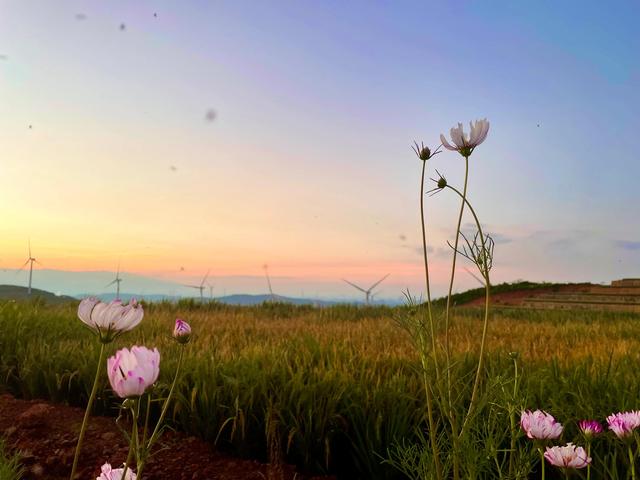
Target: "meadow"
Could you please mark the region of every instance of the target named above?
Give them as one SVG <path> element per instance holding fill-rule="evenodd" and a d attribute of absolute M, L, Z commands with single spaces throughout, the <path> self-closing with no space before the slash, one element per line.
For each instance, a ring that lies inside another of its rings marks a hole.
<path fill-rule="evenodd" d="M 169 416 L 170 425 L 216 443 L 222 450 L 267 461 L 279 458 L 304 467 L 308 472 L 329 473 L 348 479 L 387 479 L 406 478 L 386 462 L 397 444 L 416 441 L 425 429 L 424 390 L 418 355 L 408 334 L 399 327 L 396 318 L 410 313 L 409 308 L 338 306 L 322 308 L 269 303 L 256 307 L 238 307 L 185 301 L 177 304 L 148 304 L 141 325 L 108 345 L 110 355 L 123 346 L 138 344 L 158 347 L 162 356 L 159 389 L 166 388 L 176 364 L 178 346 L 170 337 L 176 316 L 190 321 L 195 336 L 187 348 L 183 372 Z M 640 392 L 639 359 L 640 315 L 627 313 L 493 309 L 488 337 L 485 370 L 491 400 L 481 404 L 476 435 L 478 478 L 489 478 L 493 463 L 502 461 L 509 434 L 509 415 L 500 405 L 511 404 L 515 410 L 545 408 L 565 425 L 565 439 L 578 438 L 577 421 L 583 418 L 603 419 L 613 411 L 638 408 Z M 77 304 L 50 305 L 37 301 L 27 302 L 6 301 L 0 305 L 0 389 L 24 398 L 41 398 L 83 406 L 91 388 L 99 345 L 92 333 L 76 318 Z M 454 366 L 470 384 L 480 340 L 477 334 L 484 313 L 480 309 L 456 308 L 452 320 L 450 332 Z M 622 455 L 610 449 L 601 458 L 594 454 L 594 474 L 609 475 Z M 94 412 L 115 416 L 113 394 L 104 378 Z M 534 454 L 527 438 L 518 438 L 518 445 L 528 465 Z M 516 366 L 519 394 L 511 395 Z"/>

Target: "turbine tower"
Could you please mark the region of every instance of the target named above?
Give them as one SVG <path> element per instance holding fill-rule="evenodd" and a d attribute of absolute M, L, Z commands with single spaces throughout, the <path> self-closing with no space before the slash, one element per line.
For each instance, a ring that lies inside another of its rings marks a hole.
<path fill-rule="evenodd" d="M 357 285 L 349 280 L 343 279 L 343 281 L 357 289 L 365 294 L 365 305 L 369 305 L 371 300 L 372 294 L 373 289 L 386 279 L 390 274 L 386 274 L 386 275 L 372 285 L 367 289 L 362 288 L 361 286 Z"/>
<path fill-rule="evenodd" d="M 32 285 L 32 280 L 33 264 L 36 263 L 41 264 L 36 258 L 32 256 L 31 245 L 29 239 L 28 248 L 28 258 L 22 266 L 19 271 L 23 270 L 26 265 L 29 264 L 29 268 L 28 291 L 28 295 L 31 295 Z"/>
<path fill-rule="evenodd" d="M 193 285 L 185 284 L 184 286 L 191 288 L 195 288 L 195 289 L 199 290 L 200 298 L 202 304 L 204 301 L 204 297 L 203 293 L 206 287 L 205 284 L 210 272 L 210 270 L 209 269 L 199 285 Z"/>
<path fill-rule="evenodd" d="M 268 270 L 268 265 L 264 263 L 263 268 L 264 269 L 269 291 L 271 297 L 271 301 L 274 302 L 275 300 L 275 296 L 273 292 L 272 286 Z"/>
<path fill-rule="evenodd" d="M 111 285 L 116 284 L 116 301 L 120 300 L 120 283 L 122 279 L 119 275 L 119 270 L 120 266 L 118 263 L 118 266 L 116 276 L 114 280 L 108 284 L 107 284 L 105 288 L 111 286 Z"/>

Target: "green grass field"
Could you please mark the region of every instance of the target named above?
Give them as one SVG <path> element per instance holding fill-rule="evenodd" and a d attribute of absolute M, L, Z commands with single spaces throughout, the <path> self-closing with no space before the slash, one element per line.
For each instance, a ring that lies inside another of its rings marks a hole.
<path fill-rule="evenodd" d="M 196 338 L 188 346 L 184 372 L 170 417 L 176 427 L 217 443 L 220 447 L 240 455 L 267 460 L 267 432 L 277 432 L 285 460 L 315 472 L 330 472 L 349 479 L 392 479 L 405 477 L 382 461 L 396 442 L 413 442 L 425 427 L 425 412 L 418 357 L 407 334 L 393 320 L 401 308 L 340 306 L 325 308 L 268 304 L 256 308 L 187 303 L 147 305 L 142 325 L 108 346 L 110 355 L 123 346 L 138 344 L 158 347 L 162 356 L 160 382 L 169 383 L 177 361 L 177 346 L 170 336 L 176 315 L 191 322 Z M 514 372 L 509 352 L 518 351 L 522 385 L 518 408 L 545 408 L 566 425 L 565 441 L 577 437 L 576 421 L 583 418 L 603 418 L 613 411 L 640 407 L 640 377 L 637 373 L 640 354 L 640 318 L 639 314 L 511 310 L 495 310 L 490 326 L 487 377 L 492 379 L 496 405 L 508 389 Z M 76 304 L 58 305 L 6 302 L 0 304 L 0 388 L 25 398 L 42 398 L 84 406 L 90 390 L 100 343 L 76 318 Z M 481 323 L 481 311 L 461 308 L 456 312 L 451 333 L 457 369 L 470 377 L 475 361 Z M 492 459 L 484 453 L 502 448 L 507 414 L 490 401 L 483 405 L 477 426 L 479 472 L 491 468 Z M 114 414 L 115 400 L 110 393 L 105 373 L 96 413 Z M 618 462 L 615 451 L 594 459 L 594 466 L 605 472 Z M 483 432 L 484 425 L 505 425 L 499 432 Z M 531 450 L 525 438 L 518 440 L 523 450 Z"/>

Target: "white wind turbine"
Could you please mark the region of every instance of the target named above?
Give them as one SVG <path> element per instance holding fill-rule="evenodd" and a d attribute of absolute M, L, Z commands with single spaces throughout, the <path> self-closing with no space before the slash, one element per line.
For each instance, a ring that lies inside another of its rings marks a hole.
<path fill-rule="evenodd" d="M 22 266 L 19 271 L 22 271 L 27 264 L 29 264 L 29 270 L 28 291 L 28 295 L 32 294 L 31 293 L 32 287 L 32 280 L 33 264 L 36 263 L 42 265 L 36 258 L 32 256 L 30 240 L 29 239 L 28 248 L 28 258 Z"/>
<path fill-rule="evenodd" d="M 119 270 L 120 266 L 118 263 L 118 266 L 116 276 L 114 280 L 108 284 L 107 284 L 105 288 L 110 286 L 114 284 L 116 284 L 116 300 L 120 300 L 120 284 L 122 280 L 122 279 L 119 275 Z"/>
<path fill-rule="evenodd" d="M 387 278 L 391 274 L 387 274 L 367 289 L 365 289 L 348 280 L 344 279 L 342 280 L 365 294 L 365 304 L 369 305 L 372 296 L 372 292 L 374 288 Z"/>
<path fill-rule="evenodd" d="M 200 298 L 201 302 L 205 301 L 204 300 L 204 296 L 203 293 L 206 287 L 205 284 L 210 272 L 210 270 L 209 269 L 199 285 L 193 285 L 185 284 L 184 286 L 197 289 L 199 290 Z"/>
<path fill-rule="evenodd" d="M 275 300 L 275 296 L 273 291 L 271 282 L 268 270 L 268 265 L 264 263 L 263 268 L 265 270 L 265 274 L 271 299 L 272 302 L 276 301 Z"/>

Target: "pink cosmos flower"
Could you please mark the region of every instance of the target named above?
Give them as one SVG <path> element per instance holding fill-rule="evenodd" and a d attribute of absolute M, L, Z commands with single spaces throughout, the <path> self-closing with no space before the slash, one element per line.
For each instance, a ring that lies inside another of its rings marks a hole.
<path fill-rule="evenodd" d="M 582 433 L 587 437 L 592 437 L 599 434 L 603 431 L 602 425 L 596 420 L 581 420 L 578 425 Z"/>
<path fill-rule="evenodd" d="M 96 480 L 121 480 L 124 472 L 124 468 L 113 469 L 109 463 L 105 463 L 101 468 L 101 475 L 98 477 L 96 477 Z M 131 469 L 127 469 L 127 472 L 124 480 L 136 480 L 136 475 Z"/>
<path fill-rule="evenodd" d="M 556 439 L 563 433 L 563 426 L 555 420 L 553 416 L 541 410 L 536 410 L 532 412 L 528 410 L 521 413 L 521 426 L 522 428 L 530 439 L 539 440 Z"/>
<path fill-rule="evenodd" d="M 490 125 L 486 118 L 474 123 L 470 122 L 470 135 L 468 138 L 464 132 L 463 125 L 459 122 L 457 127 L 451 128 L 450 134 L 453 145 L 449 143 L 442 133 L 440 136 L 441 142 L 446 149 L 459 152 L 464 156 L 469 156 L 477 146 L 481 144 L 486 139 Z"/>
<path fill-rule="evenodd" d="M 94 297 L 90 297 L 81 301 L 78 308 L 78 316 L 80 320 L 99 335 L 102 341 L 109 342 L 119 334 L 130 330 L 136 327 L 142 320 L 144 313 L 142 306 L 133 299 L 125 306 L 120 300 L 107 303 L 103 302 Z"/>
<path fill-rule="evenodd" d="M 173 333 L 173 337 L 180 343 L 186 343 L 190 340 L 191 334 L 191 328 L 189 324 L 185 321 L 177 317 Z"/>
<path fill-rule="evenodd" d="M 116 354 L 108 359 L 107 364 L 108 375 L 111 386 L 115 393 L 121 398 L 138 397 L 142 395 L 148 387 L 152 385 L 157 380 L 159 373 L 160 354 L 157 349 L 150 350 L 142 346 L 133 346 L 130 350 L 124 348 L 116 352 Z"/>
<path fill-rule="evenodd" d="M 623 439 L 627 438 L 632 434 L 633 430 L 640 426 L 640 411 L 630 411 L 626 412 L 621 412 L 613 414 L 607 417 L 607 422 L 610 430 L 612 430 L 618 438 Z"/>
<path fill-rule="evenodd" d="M 564 446 L 547 447 L 544 456 L 549 463 L 557 467 L 564 468 L 571 468 L 580 469 L 585 467 L 591 463 L 592 459 L 587 454 L 583 447 L 577 447 L 570 442 Z"/>

